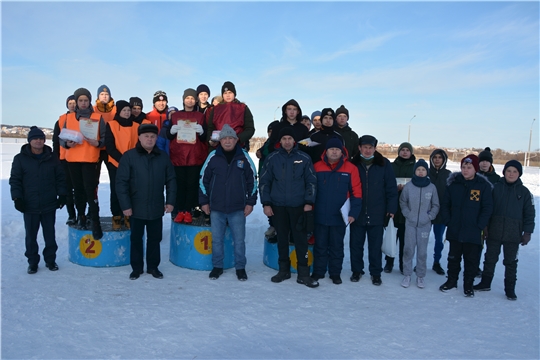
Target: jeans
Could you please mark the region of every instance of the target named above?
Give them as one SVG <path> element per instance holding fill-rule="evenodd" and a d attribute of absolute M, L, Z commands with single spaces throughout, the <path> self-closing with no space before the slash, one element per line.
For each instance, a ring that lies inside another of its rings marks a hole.
<path fill-rule="evenodd" d="M 444 240 L 443 238 L 446 227 L 444 224 L 433 224 L 433 232 L 435 237 L 434 254 L 434 263 L 440 263 L 440 260 L 442 256 L 442 251 L 444 248 Z"/>
<path fill-rule="evenodd" d="M 238 270 L 245 269 L 246 264 L 245 247 L 245 229 L 246 219 L 243 210 L 227 213 L 212 210 L 210 213 L 212 236 L 212 263 L 214 268 L 223 268 L 224 256 L 224 240 L 227 223 L 230 228 L 233 240 L 234 248 L 235 268 Z"/>

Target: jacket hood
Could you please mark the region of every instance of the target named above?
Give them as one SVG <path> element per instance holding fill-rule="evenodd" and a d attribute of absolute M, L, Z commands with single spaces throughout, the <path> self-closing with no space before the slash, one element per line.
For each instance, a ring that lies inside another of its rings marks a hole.
<path fill-rule="evenodd" d="M 31 147 L 29 143 L 22 145 L 21 148 L 20 153 L 25 155 L 32 156 Z M 43 152 L 43 156 L 51 155 L 52 153 L 52 149 L 50 146 L 46 145 L 44 145 Z"/>
<path fill-rule="evenodd" d="M 464 182 L 466 181 L 461 173 L 462 172 L 452 172 L 449 176 L 447 180 L 447 186 L 448 186 L 455 182 L 459 183 Z M 491 189 L 493 189 L 493 185 L 485 176 L 480 174 L 477 172 L 475 177 L 472 181 L 479 182 L 486 182 L 490 185 Z"/>
<path fill-rule="evenodd" d="M 296 117 L 297 122 L 301 122 L 302 120 L 302 111 L 297 101 L 293 99 L 291 99 L 282 106 L 282 116 L 281 121 L 287 121 L 286 109 L 288 105 L 292 105 L 298 108 L 298 113 Z"/>
<path fill-rule="evenodd" d="M 437 169 L 439 171 L 445 169 L 446 169 L 447 162 L 448 160 L 448 156 L 444 150 L 440 149 L 436 149 L 431 153 L 430 158 L 430 171 L 431 169 L 435 170 L 436 169 L 434 165 L 433 162 L 433 157 L 438 154 L 442 156 L 443 158 L 443 163 L 439 169 Z"/>

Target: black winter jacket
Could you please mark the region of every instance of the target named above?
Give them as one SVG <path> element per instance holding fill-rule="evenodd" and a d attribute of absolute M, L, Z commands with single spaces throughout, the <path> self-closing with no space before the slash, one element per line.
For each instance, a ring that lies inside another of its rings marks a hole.
<path fill-rule="evenodd" d="M 26 144 L 21 147 L 20 153 L 15 156 L 13 160 L 9 182 L 11 190 L 11 196 L 13 200 L 18 199 L 24 199 L 25 207 L 25 213 L 37 214 L 50 212 L 57 210 L 57 200 L 59 195 L 67 195 L 65 172 L 57 156 L 53 156 L 52 150 L 49 146 L 45 145 L 43 149 L 43 155 L 38 159 L 32 155 L 30 144 Z"/>
<path fill-rule="evenodd" d="M 348 159 L 350 160 L 358 153 L 359 149 L 358 147 L 359 143 L 359 138 L 357 134 L 351 129 L 349 125 L 344 126 L 346 127 L 339 128 L 339 126 L 335 126 L 334 130 L 339 133 L 342 137 L 346 148 L 348 153 Z"/>
<path fill-rule="evenodd" d="M 396 178 L 411 178 L 414 174 L 414 166 L 416 162 L 415 156 L 412 153 L 410 159 L 404 159 L 398 156 L 392 164 L 392 166 Z M 397 228 L 397 224 L 405 224 L 406 220 L 402 213 L 398 202 L 398 210 L 394 219 L 394 223 Z M 398 198 L 401 194 L 401 191 L 398 192 Z"/>
<path fill-rule="evenodd" d="M 446 189 L 447 179 L 452 172 L 446 168 L 448 158 L 446 152 L 441 149 L 435 149 L 430 156 L 430 162 L 429 177 L 432 184 L 434 184 L 437 190 L 437 194 L 440 201 L 444 200 L 444 196 Z M 433 163 L 433 158 L 435 154 L 440 154 L 443 158 L 443 163 L 438 170 Z M 434 224 L 443 224 L 442 216 L 439 211 L 436 218 L 431 222 Z"/>

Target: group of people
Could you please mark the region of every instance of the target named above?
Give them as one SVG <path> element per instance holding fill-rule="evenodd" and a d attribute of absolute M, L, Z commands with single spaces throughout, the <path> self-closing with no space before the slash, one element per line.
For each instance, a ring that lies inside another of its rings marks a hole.
<path fill-rule="evenodd" d="M 316 288 L 327 273 L 334 284 L 341 284 L 345 230 L 350 224 L 351 281 L 358 282 L 364 274 L 364 246 L 367 237 L 370 276 L 373 285 L 382 285 L 381 273 L 393 271 L 394 258 L 387 257 L 383 268 L 381 246 L 385 227 L 391 217 L 396 227 L 399 246 L 399 268 L 404 276 L 401 286 L 410 287 L 412 273 L 416 271 L 416 285 L 423 289 L 427 265 L 427 247 L 432 225 L 435 237 L 433 271 L 445 276 L 441 263 L 444 232 L 450 244 L 446 282 L 440 288 L 441 292 L 456 288 L 462 256 L 464 260 L 464 295 L 473 296 L 475 290 L 489 290 L 501 246 L 504 250 L 506 297 L 515 299 L 518 244 L 527 245 L 534 228 L 534 205 L 532 197 L 519 178 L 522 173 L 521 164 L 513 159 L 505 165 L 502 178 L 496 179 L 489 147 L 478 156 L 471 154 L 461 160 L 461 171 L 452 174 L 446 169 L 447 155 L 441 148 L 432 152 L 428 163 L 421 159 L 416 161 L 412 145 L 406 142 L 399 145 L 397 157 L 392 163 L 377 151 L 378 140 L 372 135 L 359 136 L 348 126 L 349 112 L 343 105 L 336 109 L 326 108 L 304 117 L 297 100 L 291 99 L 282 106 L 282 118 L 269 124 L 267 142 L 255 152 L 260 161 L 258 173 L 247 151 L 255 130 L 253 116 L 247 105 L 237 100 L 235 85 L 228 81 L 223 84 L 220 97 L 209 102 L 210 90 L 205 84 L 184 90 L 182 110 L 168 105 L 167 93 L 159 90 L 153 96 L 153 110 L 145 115 L 141 98 L 135 97 L 114 103 L 110 88 L 104 85 L 98 88 L 96 106 L 91 106 L 92 94 L 85 88 L 77 89 L 66 101 L 68 112 L 60 116 L 55 126 L 52 149 L 45 145 L 43 132 L 34 126 L 28 134 L 28 142 L 14 159 L 10 183 L 15 207 L 25 214 L 28 273 L 36 273 L 40 259 L 36 237 L 41 222 L 46 245 L 43 254 L 47 268 L 58 270 L 55 260 L 54 216 L 56 208 L 67 205 L 68 225 L 84 229 L 90 226 L 94 240 L 102 237 L 97 194 L 101 161 L 106 163 L 110 179 L 113 229 L 131 228 L 131 279 L 137 279 L 144 271 L 142 234 L 147 230 L 146 270 L 158 279 L 164 276 L 159 270 L 163 213 L 171 213 L 173 221 L 187 223 L 204 218 L 203 224 L 211 226 L 213 241 L 211 280 L 223 275 L 223 240 L 226 227 L 231 229 L 234 245 L 236 275 L 241 282 L 247 280 L 245 249 L 245 223 L 257 201 L 257 189 L 270 226 L 266 234 L 277 237 L 279 271 L 270 281 L 278 283 L 291 278 L 290 242 L 295 244 L 297 283 Z M 483 239 L 487 247 L 481 283 L 472 285 L 479 267 Z M 313 272 L 308 267 L 308 240 L 315 238 Z M 33 182 L 28 168 L 40 166 L 43 181 Z M 415 251 L 417 257 L 414 271 L 412 264 Z"/>

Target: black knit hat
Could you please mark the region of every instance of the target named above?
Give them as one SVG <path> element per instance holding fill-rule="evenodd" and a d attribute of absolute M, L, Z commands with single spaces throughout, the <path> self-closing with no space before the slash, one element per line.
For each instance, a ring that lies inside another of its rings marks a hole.
<path fill-rule="evenodd" d="M 276 120 L 272 122 L 268 125 L 267 130 L 268 133 L 271 129 L 272 131 L 274 127 L 280 123 L 278 122 L 280 121 Z"/>
<path fill-rule="evenodd" d="M 223 95 L 225 91 L 230 91 L 234 93 L 235 97 L 236 97 L 237 94 L 235 86 L 232 82 L 228 81 L 226 81 L 222 86 L 221 91 L 221 95 Z"/>
<path fill-rule="evenodd" d="M 146 133 L 153 133 L 157 135 L 158 133 L 158 129 L 156 125 L 152 124 L 143 124 L 139 126 L 138 131 L 138 135 L 140 135 Z"/>
<path fill-rule="evenodd" d="M 131 107 L 138 106 L 140 106 L 142 111 L 143 105 L 142 99 L 141 99 L 138 97 L 132 97 L 129 99 L 129 103 Z"/>
<path fill-rule="evenodd" d="M 70 109 L 69 108 L 68 105 L 69 101 L 74 100 L 75 100 L 75 96 L 73 95 L 71 95 L 67 97 L 66 102 L 66 108 Z"/>
<path fill-rule="evenodd" d="M 79 97 L 82 95 L 83 95 L 87 96 L 90 102 L 92 101 L 92 97 L 90 91 L 85 88 L 80 88 L 76 90 L 75 91 L 73 95 L 77 103 Z"/>
<path fill-rule="evenodd" d="M 326 144 L 326 150 L 330 149 L 331 148 L 337 148 L 343 151 L 343 145 L 342 141 L 338 138 L 337 137 L 333 137 L 329 139 Z"/>
<path fill-rule="evenodd" d="M 205 84 L 202 84 L 198 86 L 196 90 L 197 97 L 198 99 L 198 95 L 202 92 L 206 92 L 208 95 L 209 98 L 210 96 L 210 91 L 209 87 Z"/>
<path fill-rule="evenodd" d="M 336 110 L 336 117 L 340 114 L 345 114 L 349 119 L 349 113 L 348 109 L 345 108 L 344 105 L 342 105 L 337 109 Z"/>
<path fill-rule="evenodd" d="M 523 172 L 522 166 L 520 162 L 516 160 L 510 160 L 504 165 L 503 172 L 503 176 L 508 167 L 512 167 L 516 168 L 518 172 L 520 177 L 522 176 Z"/>
<path fill-rule="evenodd" d="M 479 160 L 479 162 L 483 161 L 487 161 L 491 164 L 493 164 L 493 158 L 490 147 L 487 147 L 483 150 L 485 151 L 480 152 L 478 156 Z"/>
<path fill-rule="evenodd" d="M 163 91 L 161 90 L 159 90 L 155 92 L 153 98 L 153 103 L 154 105 L 157 101 L 161 101 L 163 100 L 167 102 L 168 102 L 167 94 Z"/>
<path fill-rule="evenodd" d="M 292 126 L 286 126 L 280 130 L 279 135 L 279 139 L 281 142 L 282 137 L 287 136 L 291 136 L 294 140 L 295 136 Z"/>
<path fill-rule="evenodd" d="M 130 103 L 124 100 L 120 100 L 116 102 L 116 113 L 118 114 L 126 107 L 130 107 L 131 110 L 131 108 Z"/>
<path fill-rule="evenodd" d="M 324 116 L 328 115 L 332 116 L 332 117 L 335 122 L 336 115 L 333 109 L 331 108 L 324 108 L 321 112 L 321 123 Z"/>
<path fill-rule="evenodd" d="M 378 141 L 374 136 L 368 135 L 363 135 L 359 140 L 359 145 L 371 145 L 376 148 Z"/>
<path fill-rule="evenodd" d="M 28 142 L 35 139 L 45 139 L 45 135 L 43 131 L 36 126 L 32 126 L 28 134 L 27 139 Z"/>

